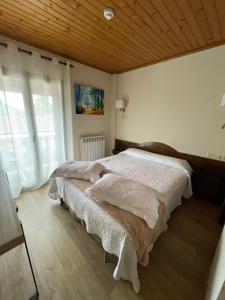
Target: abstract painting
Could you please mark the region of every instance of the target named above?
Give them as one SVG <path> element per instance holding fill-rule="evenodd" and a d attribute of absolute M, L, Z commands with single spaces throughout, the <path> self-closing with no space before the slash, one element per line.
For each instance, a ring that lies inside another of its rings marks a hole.
<path fill-rule="evenodd" d="M 74 89 L 75 96 L 75 100 L 76 114 L 80 114 L 99 115 L 103 115 L 104 113 L 104 90 L 103 90 L 88 86 L 75 84 Z"/>

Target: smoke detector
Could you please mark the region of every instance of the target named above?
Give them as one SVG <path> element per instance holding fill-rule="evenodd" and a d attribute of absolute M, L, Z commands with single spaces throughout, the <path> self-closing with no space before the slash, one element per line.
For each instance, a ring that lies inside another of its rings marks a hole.
<path fill-rule="evenodd" d="M 105 8 L 104 11 L 104 16 L 107 20 L 111 20 L 114 16 L 114 12 L 112 8 Z"/>

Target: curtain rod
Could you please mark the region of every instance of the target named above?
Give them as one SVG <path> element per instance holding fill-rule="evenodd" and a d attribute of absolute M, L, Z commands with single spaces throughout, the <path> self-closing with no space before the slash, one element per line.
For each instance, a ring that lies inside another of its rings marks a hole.
<path fill-rule="evenodd" d="M 22 52 L 27 54 L 31 56 L 32 55 L 32 51 L 28 50 L 22 49 L 18 47 L 17 50 L 18 48 L 18 52 Z M 47 60 L 51 62 L 53 59 L 51 57 L 43 56 L 45 55 L 40 55 L 41 59 L 43 59 Z M 6 43 L 0 42 L 0 46 L 2 46 L 6 48 L 8 47 L 8 44 Z M 67 65 L 67 63 L 60 60 L 58 60 L 58 63 L 63 65 Z M 72 68 L 74 67 L 72 64 L 68 65 Z"/>

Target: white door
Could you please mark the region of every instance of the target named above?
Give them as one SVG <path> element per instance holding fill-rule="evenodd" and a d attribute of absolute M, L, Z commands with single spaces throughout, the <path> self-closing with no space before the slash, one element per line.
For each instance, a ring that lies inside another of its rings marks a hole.
<path fill-rule="evenodd" d="M 0 76 L 0 157 L 4 170 L 7 172 L 13 197 L 19 196 L 20 192 L 27 189 L 37 187 L 47 181 L 49 175 L 56 166 L 64 160 L 64 145 L 62 99 L 61 81 L 57 80 L 52 80 L 42 77 L 35 77 L 26 73 L 17 73 L 6 70 Z"/>

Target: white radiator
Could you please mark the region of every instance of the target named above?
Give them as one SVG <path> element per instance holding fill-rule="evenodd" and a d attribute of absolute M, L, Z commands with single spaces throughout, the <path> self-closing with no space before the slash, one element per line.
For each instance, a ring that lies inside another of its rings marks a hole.
<path fill-rule="evenodd" d="M 87 137 L 81 138 L 80 142 L 80 146 L 81 160 L 94 160 L 99 159 L 105 157 L 105 137 L 103 136 L 94 136 L 92 137 Z"/>

